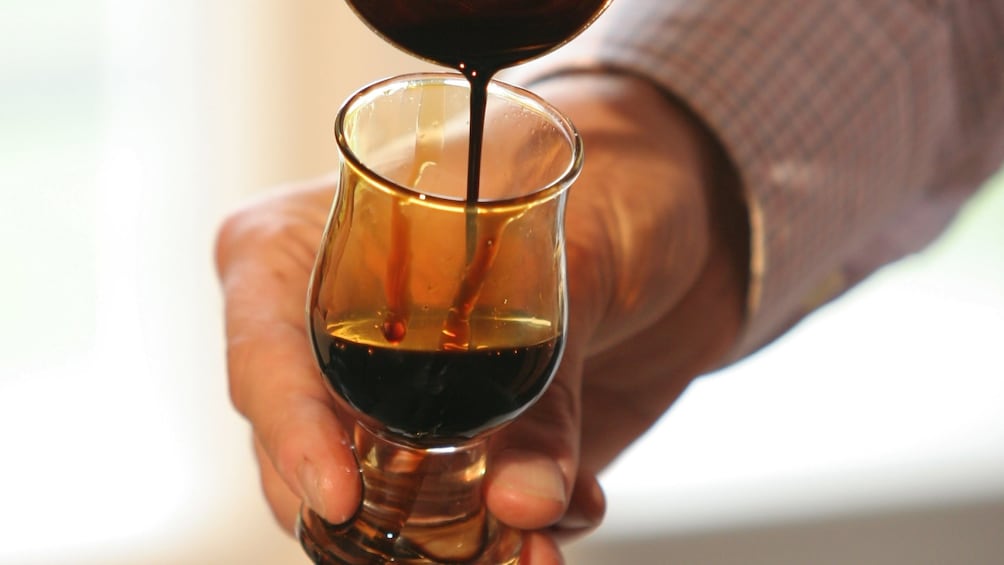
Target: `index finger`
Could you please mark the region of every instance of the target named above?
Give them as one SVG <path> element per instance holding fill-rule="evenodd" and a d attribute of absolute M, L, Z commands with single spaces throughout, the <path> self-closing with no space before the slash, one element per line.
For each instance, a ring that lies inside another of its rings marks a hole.
<path fill-rule="evenodd" d="M 261 446 L 284 483 L 309 506 L 331 522 L 342 522 L 354 513 L 358 504 L 360 487 L 358 471 L 347 434 L 337 419 L 333 400 L 323 384 L 314 361 L 304 323 L 304 304 L 309 267 L 300 264 L 290 252 L 277 250 L 278 242 L 251 234 L 237 242 L 225 242 L 220 257 L 220 273 L 225 299 L 228 373 L 231 398 L 237 410 L 249 420 Z"/>

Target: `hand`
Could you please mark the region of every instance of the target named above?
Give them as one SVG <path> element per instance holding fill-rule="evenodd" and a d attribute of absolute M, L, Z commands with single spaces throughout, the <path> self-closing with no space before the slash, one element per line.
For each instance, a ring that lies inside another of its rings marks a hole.
<path fill-rule="evenodd" d="M 556 540 L 594 528 L 603 516 L 604 500 L 595 475 L 661 416 L 693 378 L 718 364 L 734 342 L 742 320 L 746 273 L 744 216 L 733 177 L 718 173 L 731 170 L 712 142 L 687 112 L 645 82 L 624 76 L 579 74 L 552 79 L 534 89 L 569 115 L 584 137 L 587 155 L 582 178 L 571 190 L 566 218 L 570 307 L 565 358 L 554 381 L 538 403 L 492 439 L 492 463 L 486 483 L 486 503 L 499 520 L 532 532 L 524 554 L 527 563 L 561 562 Z M 225 295 L 230 389 L 235 407 L 251 421 L 265 494 L 280 524 L 291 530 L 301 499 L 331 522 L 348 520 L 359 503 L 360 487 L 349 439 L 315 365 L 304 326 L 304 305 L 307 281 L 333 194 L 333 178 L 291 188 L 231 216 L 220 231 L 216 258 Z"/>

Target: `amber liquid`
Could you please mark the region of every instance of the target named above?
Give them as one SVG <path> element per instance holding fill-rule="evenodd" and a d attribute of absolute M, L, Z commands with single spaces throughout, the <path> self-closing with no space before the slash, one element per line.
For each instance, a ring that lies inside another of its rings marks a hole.
<path fill-rule="evenodd" d="M 314 328 L 313 336 L 315 351 L 330 387 L 354 409 L 416 445 L 450 444 L 473 438 L 512 419 L 540 395 L 556 368 L 562 344 L 560 336 L 552 334 L 550 324 L 534 319 L 515 316 L 485 318 L 474 315 L 471 331 L 478 345 L 466 350 L 442 350 L 439 337 L 445 313 L 435 312 L 412 318 L 408 338 L 396 345 L 386 344 L 375 320 L 361 320 Z"/>

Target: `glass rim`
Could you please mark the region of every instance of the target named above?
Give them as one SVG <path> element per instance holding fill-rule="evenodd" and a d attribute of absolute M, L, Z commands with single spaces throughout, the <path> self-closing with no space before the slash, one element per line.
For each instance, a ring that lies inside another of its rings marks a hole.
<path fill-rule="evenodd" d="M 466 78 L 459 73 L 439 72 L 424 72 L 399 75 L 378 80 L 359 89 L 347 98 L 338 111 L 334 125 L 335 139 L 343 161 L 372 185 L 383 191 L 420 200 L 426 205 L 454 209 L 465 209 L 469 207 L 490 210 L 504 209 L 516 206 L 523 207 L 530 203 L 547 201 L 564 193 L 574 182 L 580 174 L 583 163 L 583 143 L 578 131 L 570 120 L 555 107 L 539 96 L 523 88 L 493 78 L 489 84 L 489 96 L 501 94 L 505 98 L 518 100 L 519 104 L 543 116 L 557 126 L 568 138 L 571 154 L 563 171 L 547 183 L 523 195 L 493 200 L 479 200 L 471 205 L 464 198 L 453 198 L 423 192 L 389 179 L 366 164 L 351 148 L 345 133 L 345 125 L 351 111 L 386 93 L 432 83 L 459 86 L 469 91 L 470 86 Z"/>

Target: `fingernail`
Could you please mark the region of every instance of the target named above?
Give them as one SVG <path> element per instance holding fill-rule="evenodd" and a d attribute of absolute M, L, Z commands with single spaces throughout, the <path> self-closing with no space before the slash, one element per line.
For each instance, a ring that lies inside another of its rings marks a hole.
<path fill-rule="evenodd" d="M 571 508 L 554 526 L 556 528 L 560 530 L 572 532 L 586 530 L 594 528 L 597 524 L 586 515 Z"/>
<path fill-rule="evenodd" d="M 300 465 L 297 475 L 301 489 L 301 496 L 305 504 L 316 513 L 325 517 L 325 508 L 320 481 L 320 477 L 315 467 L 310 462 L 305 462 Z"/>
<path fill-rule="evenodd" d="M 567 498 L 564 477 L 559 466 L 555 462 L 534 454 L 509 452 L 505 454 L 505 461 L 498 473 L 498 480 L 515 490 L 543 499 L 553 500 L 565 505 Z"/>
<path fill-rule="evenodd" d="M 594 480 L 590 484 L 580 481 L 576 486 L 572 496 L 572 500 L 564 516 L 555 524 L 554 529 L 568 533 L 572 533 L 588 531 L 597 527 L 602 519 L 605 509 L 605 498 L 600 484 Z"/>

